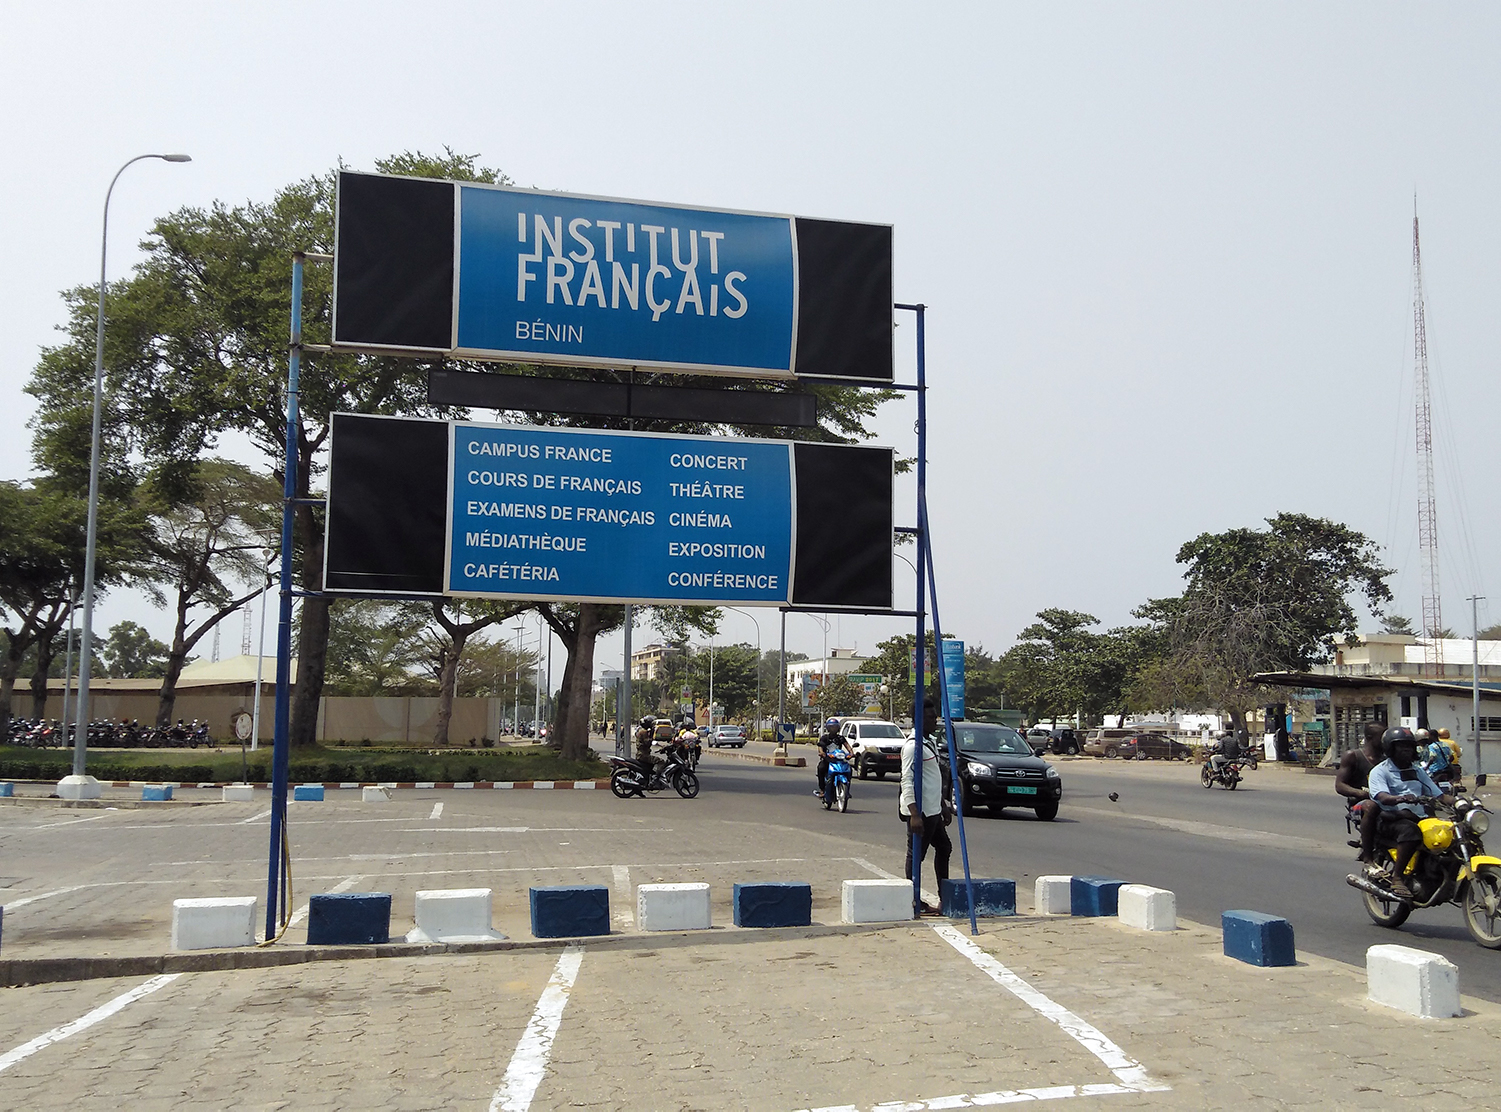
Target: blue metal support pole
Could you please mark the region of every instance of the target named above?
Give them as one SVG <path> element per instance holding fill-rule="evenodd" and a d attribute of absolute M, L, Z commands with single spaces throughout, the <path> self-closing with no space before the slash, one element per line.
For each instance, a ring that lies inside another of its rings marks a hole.
<path fill-rule="evenodd" d="M 962 862 L 964 873 L 972 935 L 978 935 L 973 884 L 968 860 L 963 805 L 963 787 L 951 713 L 939 609 L 926 502 L 925 497 L 919 500 L 918 517 L 923 536 L 929 540 L 927 548 L 927 570 L 929 595 L 932 603 L 935 646 L 935 662 L 955 803 Z"/>
<path fill-rule="evenodd" d="M 920 513 L 916 540 L 918 569 L 925 567 L 927 558 L 927 531 L 920 510 L 925 504 L 926 482 L 926 449 L 925 306 L 918 304 L 912 307 L 916 314 L 917 442 L 917 502 Z M 919 569 L 916 591 L 916 635 L 914 653 L 914 793 L 921 812 L 923 759 L 924 719 L 923 700 L 925 688 L 925 585 Z M 911 839 L 913 902 L 914 917 L 921 912 L 922 834 L 908 831 Z"/>
<path fill-rule="evenodd" d="M 278 911 L 285 898 L 282 877 L 282 854 L 287 804 L 289 749 L 290 681 L 293 586 L 292 556 L 298 453 L 298 411 L 302 321 L 301 321 L 304 255 L 300 252 L 293 255 L 291 316 L 286 411 L 286 427 L 277 654 L 270 837 L 266 910 L 266 940 L 277 935 Z"/>

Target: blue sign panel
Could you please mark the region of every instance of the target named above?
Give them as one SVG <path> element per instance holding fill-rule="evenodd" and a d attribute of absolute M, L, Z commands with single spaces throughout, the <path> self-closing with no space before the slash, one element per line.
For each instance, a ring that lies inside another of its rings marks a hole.
<path fill-rule="evenodd" d="M 790 442 L 545 429 L 532 426 L 453 423 L 445 593 L 489 597 L 681 603 L 785 604 L 789 599 L 793 551 L 792 448 Z"/>
<path fill-rule="evenodd" d="M 942 643 L 942 655 L 945 683 L 947 690 L 950 717 L 961 720 L 965 714 L 965 672 L 964 641 L 952 639 L 944 639 Z"/>
<path fill-rule="evenodd" d="M 477 186 L 460 186 L 456 345 L 459 354 L 615 366 L 639 365 L 679 369 L 743 369 L 747 372 L 791 374 L 796 326 L 796 266 L 792 217 L 723 212 Z"/>

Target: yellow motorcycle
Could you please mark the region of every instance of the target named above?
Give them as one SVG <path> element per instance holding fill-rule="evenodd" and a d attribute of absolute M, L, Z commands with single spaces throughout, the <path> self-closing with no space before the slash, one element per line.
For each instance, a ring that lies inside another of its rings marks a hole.
<path fill-rule="evenodd" d="M 1425 909 L 1453 902 L 1462 909 L 1470 935 L 1482 947 L 1501 950 L 1501 858 L 1486 855 L 1482 840 L 1490 824 L 1490 812 L 1477 801 L 1460 795 L 1451 809 L 1430 801 L 1429 807 L 1439 813 L 1417 821 L 1424 842 L 1404 871 L 1404 880 L 1413 898 L 1398 897 L 1390 888 L 1395 875 L 1396 849 L 1378 838 L 1379 873 L 1347 875 L 1347 883 L 1361 892 L 1368 915 L 1378 925 L 1394 929 L 1403 925 L 1414 908 Z"/>

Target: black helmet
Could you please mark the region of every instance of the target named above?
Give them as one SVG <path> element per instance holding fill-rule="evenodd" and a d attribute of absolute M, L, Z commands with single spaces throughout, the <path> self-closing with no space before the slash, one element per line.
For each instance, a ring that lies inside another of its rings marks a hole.
<path fill-rule="evenodd" d="M 653 727 L 656 721 L 655 717 L 651 715 L 646 715 L 641 720 L 641 725 L 644 727 Z"/>
<path fill-rule="evenodd" d="M 1399 743 L 1409 743 L 1416 751 L 1417 741 L 1412 731 L 1406 727 L 1396 726 L 1386 730 L 1382 737 L 1382 749 L 1384 754 L 1388 759 L 1392 758 L 1395 746 Z"/>

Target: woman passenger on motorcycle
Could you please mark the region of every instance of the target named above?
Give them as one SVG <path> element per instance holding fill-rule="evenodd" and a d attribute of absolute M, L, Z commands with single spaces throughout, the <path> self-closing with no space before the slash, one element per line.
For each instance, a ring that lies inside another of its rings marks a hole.
<path fill-rule="evenodd" d="M 1422 768 L 1415 766 L 1418 746 L 1412 731 L 1402 727 L 1394 727 L 1383 733 L 1382 744 L 1387 758 L 1372 769 L 1369 778 L 1369 792 L 1381 809 L 1382 828 L 1386 836 L 1396 843 L 1397 853 L 1391 891 L 1398 898 L 1411 899 L 1412 895 L 1403 878 L 1404 871 L 1422 843 L 1422 835 L 1417 820 L 1426 817 L 1420 801 L 1430 797 L 1452 804 L 1452 797 L 1446 795 Z"/>

